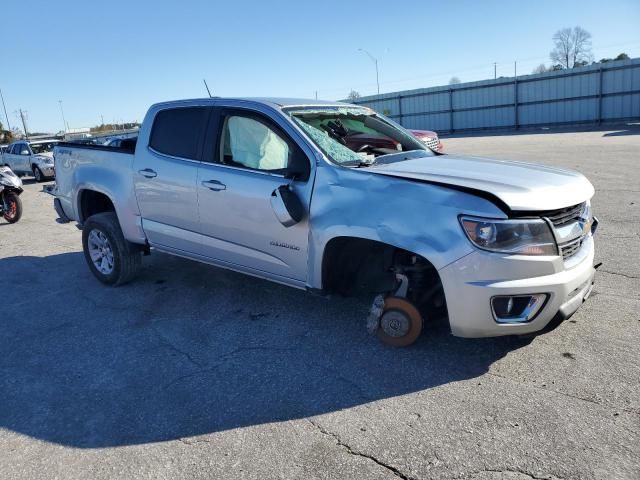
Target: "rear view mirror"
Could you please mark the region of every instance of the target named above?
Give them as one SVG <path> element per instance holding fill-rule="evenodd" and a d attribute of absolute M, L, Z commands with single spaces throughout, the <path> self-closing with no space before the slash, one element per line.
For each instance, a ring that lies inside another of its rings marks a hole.
<path fill-rule="evenodd" d="M 271 205 L 277 219 L 286 227 L 292 226 L 299 222 L 303 219 L 305 211 L 304 206 L 294 191 L 290 189 L 288 185 L 282 185 L 272 192 L 271 199 Z"/>

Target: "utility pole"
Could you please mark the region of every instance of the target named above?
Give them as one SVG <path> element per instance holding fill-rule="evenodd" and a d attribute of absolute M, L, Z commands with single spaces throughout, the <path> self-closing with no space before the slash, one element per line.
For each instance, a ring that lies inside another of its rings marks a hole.
<path fill-rule="evenodd" d="M 5 116 L 7 123 L 7 127 L 10 132 L 11 128 L 8 115 L 7 114 L 6 107 L 2 93 L 1 88 L 0 91 L 0 96 L 2 100 L 3 107 Z"/>
<path fill-rule="evenodd" d="M 494 81 L 497 77 L 497 64 L 498 63 L 494 62 Z"/>
<path fill-rule="evenodd" d="M 377 92 L 378 96 L 380 94 L 379 81 L 378 61 L 376 57 L 375 57 L 365 49 L 359 48 L 358 50 L 363 52 L 364 53 L 374 62 L 375 66 L 376 74 Z"/>
<path fill-rule="evenodd" d="M 316 89 L 315 94 L 315 98 L 317 101 L 318 97 L 318 92 Z"/>
<path fill-rule="evenodd" d="M 101 126 L 104 126 L 104 119 L 102 113 L 101 116 Z"/>
<path fill-rule="evenodd" d="M 65 119 L 62 103 L 62 100 L 58 100 L 60 107 L 61 112 L 63 121 L 63 132 L 69 131 L 68 130 L 68 125 Z"/>
<path fill-rule="evenodd" d="M 29 136 L 25 120 L 23 111 L 20 109 L 19 111 L 23 126 L 25 134 L 26 139 L 28 140 L 29 138 Z"/>
<path fill-rule="evenodd" d="M 514 61 L 514 77 L 517 77 L 517 61 Z"/>

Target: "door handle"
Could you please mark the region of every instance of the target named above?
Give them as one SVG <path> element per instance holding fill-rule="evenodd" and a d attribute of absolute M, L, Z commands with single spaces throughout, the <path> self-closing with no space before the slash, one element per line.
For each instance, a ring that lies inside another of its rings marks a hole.
<path fill-rule="evenodd" d="M 226 190 L 226 185 L 219 181 L 215 180 L 211 180 L 207 181 L 203 181 L 201 182 L 203 186 L 213 191 L 219 191 Z"/>
<path fill-rule="evenodd" d="M 147 178 L 153 178 L 157 176 L 157 172 L 149 168 L 147 168 L 145 169 L 139 170 L 139 173 L 142 175 Z"/>

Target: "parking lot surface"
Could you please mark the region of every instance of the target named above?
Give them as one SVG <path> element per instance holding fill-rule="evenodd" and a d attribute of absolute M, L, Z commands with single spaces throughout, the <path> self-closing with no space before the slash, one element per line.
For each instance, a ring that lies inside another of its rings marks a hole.
<path fill-rule="evenodd" d="M 56 224 L 51 197 L 41 192 L 42 185 L 26 180 L 23 219 L 16 225 L 0 224 L 0 479 L 203 478 L 358 478 L 591 479 L 640 478 L 640 127 L 623 125 L 618 129 L 581 132 L 554 132 L 444 138 L 446 152 L 517 159 L 573 168 L 585 174 L 597 188 L 592 207 L 601 222 L 596 241 L 597 262 L 602 262 L 592 296 L 574 316 L 549 333 L 529 338 L 457 339 L 441 328 L 428 329 L 415 346 L 396 350 L 380 344 L 365 331 L 366 306 L 354 300 L 322 298 L 257 279 L 158 253 L 145 257 L 143 274 L 130 285 L 114 289 L 102 286 L 91 275 L 81 252 L 81 232 L 72 224 Z"/>

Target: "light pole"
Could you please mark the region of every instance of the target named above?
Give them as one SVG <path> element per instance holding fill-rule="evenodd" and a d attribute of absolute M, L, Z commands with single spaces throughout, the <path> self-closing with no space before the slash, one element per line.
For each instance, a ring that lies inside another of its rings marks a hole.
<path fill-rule="evenodd" d="M 68 129 L 68 125 L 66 122 L 65 118 L 62 104 L 62 100 L 58 100 L 60 107 L 62 117 L 63 121 L 63 132 L 65 132 L 65 134 Z"/>
<path fill-rule="evenodd" d="M 376 71 L 376 72 L 377 94 L 380 95 L 379 80 L 378 61 L 376 57 L 375 57 L 365 49 L 359 48 L 358 50 L 364 53 L 374 62 Z"/>

